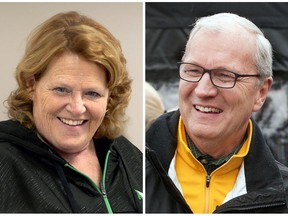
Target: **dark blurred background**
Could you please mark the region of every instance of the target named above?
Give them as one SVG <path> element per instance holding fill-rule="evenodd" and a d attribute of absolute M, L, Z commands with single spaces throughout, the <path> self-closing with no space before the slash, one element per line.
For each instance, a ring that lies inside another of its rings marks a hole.
<path fill-rule="evenodd" d="M 154 86 L 161 96 L 166 110 L 176 109 L 178 105 L 178 84 L 179 80 L 176 62 L 181 60 L 187 39 L 193 24 L 197 18 L 221 12 L 231 12 L 247 18 L 260 27 L 266 37 L 272 45 L 274 58 L 273 67 L 273 84 L 266 101 L 261 110 L 253 115 L 254 118 L 258 123 L 276 159 L 286 165 L 288 165 L 288 3 L 283 2 L 275 3 L 264 2 L 262 3 L 251 3 L 247 2 L 239 3 L 216 2 L 194 3 L 182 3 L 146 3 L 146 80 Z"/>

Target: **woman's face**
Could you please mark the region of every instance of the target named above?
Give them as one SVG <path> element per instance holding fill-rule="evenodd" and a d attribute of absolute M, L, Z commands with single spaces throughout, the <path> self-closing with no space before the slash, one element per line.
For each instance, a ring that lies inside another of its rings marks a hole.
<path fill-rule="evenodd" d="M 33 115 L 36 127 L 38 132 L 46 141 L 50 145 L 58 151 L 65 153 L 77 153 L 87 148 L 105 116 L 109 91 L 107 87 L 106 73 L 104 68 L 92 62 L 86 60 L 77 54 L 69 53 L 65 53 L 59 57 L 54 59 L 49 65 L 45 73 L 39 81 L 35 81 L 32 87 Z"/>

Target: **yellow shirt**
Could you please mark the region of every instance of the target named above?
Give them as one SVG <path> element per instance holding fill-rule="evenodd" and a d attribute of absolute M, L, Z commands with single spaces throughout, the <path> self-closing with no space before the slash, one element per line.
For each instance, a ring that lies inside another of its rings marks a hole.
<path fill-rule="evenodd" d="M 247 139 L 238 153 L 234 155 L 225 163 L 220 167 L 213 171 L 210 176 L 208 176 L 204 167 L 193 155 L 188 147 L 184 125 L 181 117 L 180 116 L 178 127 L 178 143 L 176 152 L 175 165 L 176 175 L 181 186 L 184 198 L 194 213 L 211 213 L 215 210 L 217 206 L 222 204 L 226 196 L 232 189 L 236 181 L 238 174 L 240 168 L 244 158 L 248 153 L 252 136 L 252 124 L 251 119 L 249 122 Z M 210 178 L 210 182 L 209 187 L 206 187 L 206 178 Z"/>

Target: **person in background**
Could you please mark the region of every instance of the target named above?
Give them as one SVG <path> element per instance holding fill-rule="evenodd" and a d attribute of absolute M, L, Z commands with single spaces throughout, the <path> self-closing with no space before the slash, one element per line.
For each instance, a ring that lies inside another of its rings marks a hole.
<path fill-rule="evenodd" d="M 153 121 L 158 117 L 165 112 L 164 106 L 161 98 L 159 94 L 155 88 L 148 82 L 146 80 L 145 85 L 145 124 L 146 130 L 147 130 Z"/>
<path fill-rule="evenodd" d="M 131 80 L 128 75 L 126 64 L 119 41 L 103 26 L 90 18 L 73 11 L 57 14 L 45 21 L 33 32 L 28 41 L 24 55 L 16 68 L 17 89 L 10 94 L 7 103 L 10 120 L 0 122 L 0 212 L 5 213 L 142 213 L 142 152 L 121 134 L 125 121 L 125 110 L 129 102 L 131 91 Z"/>
<path fill-rule="evenodd" d="M 179 63 L 179 110 L 167 113 L 158 118 L 150 127 L 146 134 L 146 213 L 277 213 L 288 212 L 287 206 L 288 188 L 288 168 L 276 161 L 264 139 L 260 129 L 251 117 L 252 113 L 260 110 L 265 100 L 272 83 L 272 47 L 259 28 L 247 19 L 231 13 L 221 13 L 201 18 L 197 20 L 190 34 L 182 59 Z"/>

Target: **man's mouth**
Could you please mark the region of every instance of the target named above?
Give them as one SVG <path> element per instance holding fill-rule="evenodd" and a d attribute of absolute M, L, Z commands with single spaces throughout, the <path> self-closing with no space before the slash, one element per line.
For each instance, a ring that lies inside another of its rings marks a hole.
<path fill-rule="evenodd" d="M 86 120 L 76 120 L 61 118 L 59 117 L 58 119 L 63 123 L 70 126 L 78 126 L 82 125 L 86 122 L 88 121 Z"/>
<path fill-rule="evenodd" d="M 195 109 L 201 112 L 208 113 L 219 113 L 223 112 L 222 110 L 212 107 L 206 107 L 198 105 L 193 106 L 195 107 Z"/>

